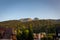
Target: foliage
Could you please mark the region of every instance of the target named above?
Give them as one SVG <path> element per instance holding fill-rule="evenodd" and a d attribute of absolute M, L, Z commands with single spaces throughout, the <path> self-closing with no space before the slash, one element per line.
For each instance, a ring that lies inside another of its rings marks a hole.
<path fill-rule="evenodd" d="M 29 29 L 25 28 L 25 26 L 23 26 L 22 29 L 22 33 L 23 34 L 19 33 L 19 30 L 17 36 L 17 40 L 33 40 L 33 34 L 32 30 L 33 32 L 32 27 L 29 27 Z"/>
<path fill-rule="evenodd" d="M 37 20 L 26 22 L 22 22 L 18 20 L 12 20 L 8 21 L 0 22 L 0 26 L 4 27 L 8 27 L 15 28 L 15 30 L 16 30 L 18 26 L 18 29 L 22 30 L 22 26 L 26 26 L 24 27 L 29 28 L 30 23 L 31 24 L 33 31 L 33 32 L 37 33 L 42 32 L 46 32 L 47 29 L 48 31 L 48 33 L 55 33 L 55 29 L 56 27 L 54 26 L 59 24 L 60 26 L 60 22 L 57 20 Z"/>

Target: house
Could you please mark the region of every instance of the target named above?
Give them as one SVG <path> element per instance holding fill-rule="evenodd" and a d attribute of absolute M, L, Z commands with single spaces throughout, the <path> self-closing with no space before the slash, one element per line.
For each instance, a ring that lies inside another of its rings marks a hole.
<path fill-rule="evenodd" d="M 35 40 L 41 40 L 42 37 L 43 39 L 46 35 L 46 33 L 33 33 L 34 39 Z"/>
<path fill-rule="evenodd" d="M 56 28 L 56 35 L 54 36 L 53 37 L 54 40 L 60 40 L 60 25 L 57 25 Z"/>
<path fill-rule="evenodd" d="M 11 28 L 8 28 L 0 27 L 0 40 L 16 40 L 16 34 L 12 33 L 15 32 L 13 30 L 15 29 Z"/>
<path fill-rule="evenodd" d="M 60 40 L 60 26 L 57 26 L 56 29 L 56 39 Z"/>

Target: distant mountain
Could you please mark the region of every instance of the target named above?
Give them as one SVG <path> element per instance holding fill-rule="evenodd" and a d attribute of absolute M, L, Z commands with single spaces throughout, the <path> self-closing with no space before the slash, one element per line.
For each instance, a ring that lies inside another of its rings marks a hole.
<path fill-rule="evenodd" d="M 60 19 L 56 20 L 51 19 L 47 19 L 43 20 L 45 19 L 39 20 L 37 17 L 36 20 L 33 20 L 29 18 L 26 19 L 15 20 L 11 20 L 0 22 L 0 26 L 5 26 L 3 27 L 7 26 L 5 27 L 11 27 L 22 26 L 23 25 L 27 27 L 30 23 L 31 24 L 34 26 L 37 26 L 35 25 L 40 26 L 46 25 L 50 24 L 48 25 L 60 24 Z"/>
<path fill-rule="evenodd" d="M 53 30 L 48 32 L 55 32 L 55 27 L 56 25 L 60 25 L 60 18 L 59 20 L 47 19 L 35 20 L 26 21 L 25 19 L 22 19 L 22 20 L 11 20 L 0 22 L 0 27 L 11 27 L 16 29 L 19 28 L 17 29 L 22 29 L 23 26 L 27 28 L 29 28 L 30 24 L 33 28 L 34 32 L 39 32 L 42 31 L 40 32 L 45 32 L 46 28 L 48 28 L 48 30 Z M 28 20 L 30 19 L 26 19 Z M 21 21 L 23 20 L 25 21 Z"/>
<path fill-rule="evenodd" d="M 32 19 L 30 18 L 24 18 L 20 19 L 21 22 L 25 22 L 32 21 Z"/>

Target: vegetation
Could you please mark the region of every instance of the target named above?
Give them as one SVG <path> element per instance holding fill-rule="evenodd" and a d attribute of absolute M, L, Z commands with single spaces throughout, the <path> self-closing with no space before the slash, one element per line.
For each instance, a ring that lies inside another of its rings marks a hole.
<path fill-rule="evenodd" d="M 6 27 L 7 28 L 8 27 L 15 28 L 15 29 L 17 32 L 17 39 L 20 40 L 33 40 L 33 33 L 39 33 L 43 32 L 47 33 L 48 38 L 51 38 L 51 40 L 52 40 L 53 33 L 54 34 L 55 34 L 57 25 L 59 25 L 60 27 L 60 21 L 56 20 L 37 20 L 26 22 L 22 22 L 18 20 L 12 20 L 8 21 L 0 22 L 0 26 L 2 27 Z M 45 37 L 44 39 L 46 39 Z M 42 40 L 43 40 L 43 39 L 42 38 Z"/>
<path fill-rule="evenodd" d="M 26 26 L 24 27 L 29 28 L 30 24 L 31 24 L 33 31 L 33 32 L 37 33 L 42 32 L 46 32 L 47 29 L 48 31 L 48 33 L 55 33 L 55 31 L 56 25 L 60 25 L 60 21 L 56 20 L 37 20 L 26 22 L 22 22 L 18 20 L 12 20 L 8 21 L 0 22 L 0 26 L 3 27 L 11 27 L 17 29 L 17 28 L 22 30 L 22 26 Z"/>
<path fill-rule="evenodd" d="M 21 31 L 19 30 L 17 33 L 17 40 L 33 40 L 33 33 L 32 26 L 28 27 L 30 28 L 28 29 L 23 26 Z M 22 31 L 22 33 L 20 32 Z"/>

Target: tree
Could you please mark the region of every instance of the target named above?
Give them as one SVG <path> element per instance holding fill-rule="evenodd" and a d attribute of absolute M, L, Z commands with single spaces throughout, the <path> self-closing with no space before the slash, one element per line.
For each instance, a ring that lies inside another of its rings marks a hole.
<path fill-rule="evenodd" d="M 29 28 L 28 27 L 29 33 L 28 38 L 29 40 L 33 40 L 33 32 L 31 24 Z"/>

